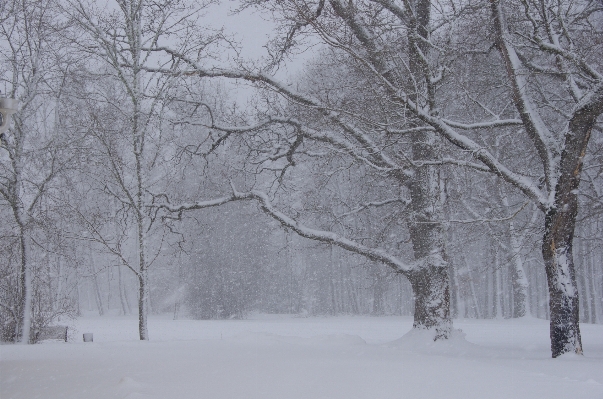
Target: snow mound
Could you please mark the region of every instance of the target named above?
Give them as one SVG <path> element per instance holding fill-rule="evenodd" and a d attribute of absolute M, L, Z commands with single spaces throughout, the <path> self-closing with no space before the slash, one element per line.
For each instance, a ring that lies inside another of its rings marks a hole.
<path fill-rule="evenodd" d="M 387 346 L 424 354 L 453 356 L 461 356 L 475 353 L 476 351 L 480 351 L 480 347 L 465 340 L 466 334 L 459 329 L 453 329 L 448 339 L 442 340 L 434 340 L 435 336 L 435 330 L 431 329 L 423 329 L 413 328 L 401 338 L 387 344 Z"/>
<path fill-rule="evenodd" d="M 143 384 L 128 376 L 123 376 L 117 385 L 118 393 L 119 397 L 125 399 L 143 399 L 150 398 L 152 397 L 143 392 Z"/>

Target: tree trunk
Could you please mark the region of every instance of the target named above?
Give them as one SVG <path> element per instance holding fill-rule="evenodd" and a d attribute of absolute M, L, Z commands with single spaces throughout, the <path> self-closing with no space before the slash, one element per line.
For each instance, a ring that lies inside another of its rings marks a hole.
<path fill-rule="evenodd" d="M 523 264 L 523 260 L 521 254 L 522 245 L 521 238 L 516 229 L 513 218 L 509 222 L 509 242 L 511 250 L 513 269 L 513 297 L 514 299 L 512 316 L 517 318 L 531 315 L 530 314 L 529 298 L 528 293 L 529 283 Z M 503 205 L 508 208 L 509 207 L 509 203 L 507 195 L 503 195 Z"/>
<path fill-rule="evenodd" d="M 378 273 L 378 271 L 375 271 L 373 277 L 373 301 L 371 314 L 376 315 L 381 315 L 385 314 L 385 306 L 384 301 L 385 293 L 384 280 Z"/>
<path fill-rule="evenodd" d="M 20 328 L 20 341 L 22 344 L 26 344 L 30 342 L 31 319 L 32 307 L 32 284 L 31 271 L 27 261 L 29 255 L 28 251 L 27 238 L 23 229 L 21 229 L 20 236 L 21 255 L 20 276 L 19 320 Z"/>
<path fill-rule="evenodd" d="M 445 339 L 449 337 L 452 327 L 452 322 L 450 318 L 450 308 L 449 303 L 450 299 L 448 274 L 446 264 L 430 264 L 413 271 L 409 277 L 413 289 L 415 301 L 414 319 L 413 328 L 422 329 L 434 329 L 435 333 L 434 340 Z"/>
<path fill-rule="evenodd" d="M 469 269 L 468 273 L 468 277 L 472 296 L 475 312 L 476 317 L 480 319 L 482 318 L 482 314 L 480 310 L 480 306 L 476 291 L 474 282 L 472 274 L 472 273 Z"/>
<path fill-rule="evenodd" d="M 139 311 L 139 334 L 140 340 L 149 340 L 147 324 L 148 306 L 148 272 L 145 268 L 139 272 L 138 276 L 139 282 L 139 301 L 138 305 Z"/>
<path fill-rule="evenodd" d="M 545 230 L 542 249 L 550 295 L 550 329 L 552 356 L 555 357 L 568 352 L 582 353 L 582 348 L 579 321 L 579 303 L 573 256 L 573 240 L 578 209 L 578 190 L 583 161 L 596 119 L 603 111 L 603 82 L 576 108 L 569 124 L 562 153 L 559 171 L 559 179 L 556 186 L 554 204 L 547 212 L 545 218 Z"/>
<path fill-rule="evenodd" d="M 578 293 L 573 256 L 573 241 L 578 205 L 577 192 L 583 159 L 592 126 L 587 131 L 577 135 L 568 135 L 562 157 L 560 175 L 557 185 L 554 205 L 546 214 L 542 251 L 545 267 L 550 298 L 550 331 L 552 356 L 555 357 L 568 352 L 582 353 L 581 339 L 579 325 L 579 310 Z M 570 131 L 573 126 L 580 131 L 583 127 L 579 117 L 576 124 L 575 116 L 570 123 Z"/>
<path fill-rule="evenodd" d="M 581 260 L 576 268 L 577 280 L 580 296 L 582 299 L 579 304 L 582 310 L 581 315 L 581 320 L 586 323 L 590 323 L 590 319 L 589 300 L 588 302 L 589 294 L 588 285 L 586 281 L 586 277 L 588 264 L 587 255 L 589 251 L 587 245 L 586 240 L 580 240 L 575 244 L 581 248 Z"/>
<path fill-rule="evenodd" d="M 573 226 L 576 217 L 568 218 L 568 212 L 553 210 L 547 214 L 542 250 L 546 270 L 549 293 L 550 327 L 551 348 L 553 358 L 568 352 L 582 353 L 582 349 L 579 322 L 579 312 L 578 293 L 574 268 L 572 243 L 573 237 Z"/>
<path fill-rule="evenodd" d="M 139 209 L 137 209 L 138 217 L 137 234 L 138 232 L 138 246 L 139 268 L 137 275 L 139 282 L 138 309 L 139 307 L 139 334 L 140 340 L 149 340 L 148 333 L 147 321 L 149 302 L 148 271 L 148 267 L 145 256 L 146 239 L 143 222 L 141 208 L 142 210 L 141 189 L 141 180 L 140 170 L 138 170 L 139 191 L 138 200 Z"/>
<path fill-rule="evenodd" d="M 599 319 L 598 316 L 599 313 L 598 308 L 597 291 L 595 283 L 597 279 L 595 272 L 595 254 L 591 254 L 591 257 L 588 263 L 590 276 L 586 279 L 588 285 L 589 283 L 590 299 L 590 320 L 592 324 L 597 324 Z"/>
<path fill-rule="evenodd" d="M 434 340 L 446 339 L 451 335 L 452 323 L 450 312 L 450 299 L 448 265 L 444 244 L 444 232 L 441 220 L 443 214 L 439 170 L 437 166 L 424 164 L 415 168 L 410 185 L 411 205 L 413 213 L 409 226 L 414 255 L 417 266 L 409 275 L 415 298 L 414 328 L 435 329 Z M 430 50 L 425 39 L 429 38 L 430 11 L 432 6 L 430 0 L 419 0 L 414 5 L 415 16 L 411 21 L 409 32 L 410 58 L 410 69 L 414 77 L 423 77 L 422 81 L 409 82 L 412 88 L 418 83 L 419 87 L 415 88 L 414 100 L 418 105 L 425 102 L 416 89 L 422 90 L 426 96 L 426 104 L 432 111 L 436 111 L 435 99 L 427 80 L 426 67 L 423 63 Z M 423 131 L 411 134 L 413 160 L 418 166 L 423 163 L 436 161 L 439 157 L 439 143 L 435 133 Z"/>
<path fill-rule="evenodd" d="M 122 315 L 131 314 L 131 310 L 128 302 L 127 301 L 127 296 L 122 275 L 121 265 L 118 265 L 118 285 L 120 298 L 121 310 Z"/>
<path fill-rule="evenodd" d="M 448 338 L 451 332 L 452 324 L 450 313 L 450 300 L 448 264 L 444 248 L 444 233 L 441 221 L 442 211 L 440 192 L 440 180 L 437 167 L 424 165 L 416 168 L 410 187 L 411 203 L 413 213 L 409 226 L 414 255 L 417 266 L 408 276 L 412 286 L 415 298 L 414 328 L 435 329 L 435 340 Z M 412 138 L 413 146 L 413 160 L 418 163 L 436 159 L 438 155 L 437 146 L 437 140 L 433 132 L 421 132 L 413 134 Z"/>
<path fill-rule="evenodd" d="M 495 253 L 495 261 L 494 265 L 495 271 L 494 270 L 495 282 L 495 319 L 501 319 L 504 317 L 503 312 L 502 303 L 503 299 L 502 280 L 501 266 L 499 261 L 499 257 L 498 253 Z"/>
<path fill-rule="evenodd" d="M 461 285 L 459 276 L 459 272 L 454 267 L 450 267 L 451 287 L 455 294 L 453 298 L 455 299 L 455 306 L 452 307 L 456 312 L 456 318 L 465 318 L 466 314 L 465 299 L 461 295 Z"/>
<path fill-rule="evenodd" d="M 101 316 L 105 315 L 105 310 L 100 289 L 98 282 L 97 275 L 97 271 L 95 265 L 94 255 L 91 253 L 91 260 L 92 280 L 95 294 L 95 298 L 99 314 Z"/>

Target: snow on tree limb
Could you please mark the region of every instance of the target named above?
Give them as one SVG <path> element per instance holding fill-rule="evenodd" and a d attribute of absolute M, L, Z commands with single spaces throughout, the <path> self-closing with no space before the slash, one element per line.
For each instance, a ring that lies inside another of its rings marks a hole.
<path fill-rule="evenodd" d="M 482 122 L 466 124 L 457 122 L 446 119 L 442 119 L 443 122 L 452 127 L 453 127 L 465 130 L 479 129 L 512 126 L 523 126 L 523 121 L 518 119 L 499 120 L 495 120 L 490 122 Z"/>
<path fill-rule="evenodd" d="M 313 229 L 303 225 L 294 219 L 277 210 L 272 204 L 267 194 L 263 192 L 255 190 L 247 192 L 238 192 L 231 182 L 232 193 L 230 196 L 226 196 L 211 200 L 176 205 L 164 204 L 153 205 L 154 207 L 167 210 L 169 212 L 176 213 L 180 216 L 187 211 L 198 210 L 222 205 L 229 202 L 238 201 L 254 200 L 258 202 L 262 211 L 272 218 L 276 220 L 284 227 L 289 228 L 301 236 L 313 240 L 327 243 L 338 246 L 349 251 L 366 257 L 372 260 L 381 262 L 388 266 L 398 273 L 406 274 L 422 264 L 407 264 L 381 249 L 368 247 L 352 240 L 340 236 L 334 232 Z M 422 260 L 423 264 L 427 261 Z"/>
<path fill-rule="evenodd" d="M 321 104 L 319 100 L 295 92 L 266 74 L 242 70 L 222 69 L 215 68 L 205 69 L 184 55 L 165 47 L 158 47 L 150 50 L 157 51 L 163 51 L 173 56 L 182 59 L 191 69 L 184 71 L 176 71 L 169 69 L 144 68 L 149 71 L 189 76 L 210 77 L 221 77 L 245 80 L 254 83 L 258 82 L 268 85 L 272 90 L 301 105 L 320 110 L 328 117 L 358 141 L 362 148 L 368 151 L 373 159 L 369 159 L 352 148 L 353 144 L 345 144 L 333 135 L 322 133 L 318 135 L 316 131 L 309 129 L 303 129 L 304 135 L 315 140 L 328 142 L 347 150 L 358 159 L 369 164 L 376 169 L 384 171 L 403 170 L 380 150 L 364 132 L 343 120 L 338 113 Z M 538 204 L 543 209 L 549 206 L 550 200 L 531 180 L 512 171 L 481 146 L 453 129 L 454 122 L 434 116 L 411 100 L 408 96 L 375 69 L 371 68 L 373 73 L 385 83 L 391 93 L 394 100 L 399 102 L 413 112 L 422 120 L 453 144 L 465 150 L 471 151 L 472 155 L 486 166 L 488 170 L 498 175 L 521 190 Z M 473 129 L 517 125 L 517 120 L 506 120 L 471 124 L 457 124 L 458 128 L 465 129 Z M 286 121 L 283 117 L 281 123 L 296 123 L 292 120 Z M 241 131 L 236 128 L 223 128 L 224 130 Z M 370 66 L 370 61 L 364 60 L 365 65 Z M 249 131 L 257 127 L 248 127 Z"/>
<path fill-rule="evenodd" d="M 505 65 L 513 90 L 513 100 L 523 122 L 527 133 L 533 142 L 543 164 L 546 182 L 549 191 L 554 190 L 556 183 L 556 160 L 560 155 L 560 149 L 557 141 L 542 119 L 539 113 L 533 105 L 527 92 L 528 83 L 521 69 L 522 63 L 513 46 L 510 42 L 501 7 L 500 0 L 493 0 L 491 3 L 497 44 Z"/>
<path fill-rule="evenodd" d="M 296 119 L 291 118 L 276 117 L 272 116 L 268 120 L 246 128 L 244 127 L 234 128 L 213 126 L 214 129 L 230 132 L 243 133 L 258 130 L 274 123 L 287 124 L 295 127 L 300 135 L 304 137 L 315 141 L 329 144 L 337 149 L 342 150 L 374 169 L 383 172 L 390 173 L 394 172 L 404 179 L 410 177 L 410 172 L 406 170 L 392 161 L 389 161 L 387 165 L 383 166 L 382 157 L 382 151 L 375 149 L 376 153 L 372 151 L 361 151 L 367 149 L 363 147 L 359 147 L 335 134 L 327 130 L 319 131 L 306 126 Z"/>

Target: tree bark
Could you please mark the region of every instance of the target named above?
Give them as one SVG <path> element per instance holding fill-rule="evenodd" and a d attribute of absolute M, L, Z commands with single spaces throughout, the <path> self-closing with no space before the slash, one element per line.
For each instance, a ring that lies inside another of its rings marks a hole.
<path fill-rule="evenodd" d="M 426 265 L 411 273 L 409 277 L 414 293 L 415 304 L 413 328 L 422 329 L 431 329 L 435 330 L 434 340 L 447 339 L 450 335 L 452 328 L 452 322 L 450 316 L 450 308 L 449 303 L 450 299 L 448 274 L 446 264 L 433 264 Z"/>
<path fill-rule="evenodd" d="M 554 205 L 546 212 L 542 251 L 547 277 L 550 299 L 550 329 L 552 356 L 555 357 L 568 352 L 582 353 L 582 348 L 579 321 L 579 309 L 578 292 L 573 255 L 573 241 L 578 210 L 578 190 L 583 160 L 592 131 L 597 118 L 603 111 L 603 83 L 577 107 L 570 121 L 560 164 L 560 173 L 555 192 Z"/>
<path fill-rule="evenodd" d="M 414 328 L 435 329 L 435 340 L 448 338 L 452 328 L 452 322 L 450 312 L 450 300 L 448 264 L 444 248 L 444 230 L 441 222 L 442 208 L 440 193 L 440 180 L 437 167 L 425 165 L 416 169 L 410 185 L 411 203 L 413 213 L 409 226 L 414 255 L 418 266 L 408 275 L 415 297 Z M 420 132 L 412 135 L 413 147 L 413 160 L 417 162 L 437 159 L 437 139 L 434 132 Z"/>
<path fill-rule="evenodd" d="M 415 168 L 410 184 L 411 205 L 413 213 L 409 226 L 415 260 L 419 266 L 408 275 L 414 292 L 415 299 L 414 328 L 435 329 L 435 340 L 449 338 L 452 328 L 452 322 L 450 312 L 450 288 L 447 258 L 444 245 L 444 231 L 441 220 L 443 214 L 439 170 L 437 166 L 424 164 Z M 415 16 L 411 21 L 409 33 L 410 67 L 416 82 L 421 82 L 422 90 L 426 91 L 427 105 L 431 111 L 436 112 L 433 93 L 429 91 L 429 81 L 430 77 L 427 66 L 422 64 L 424 59 L 429 53 L 429 48 L 425 40 L 429 38 L 428 28 L 431 15 L 431 0 L 418 0 L 415 4 Z M 436 133 L 424 131 L 411 134 L 413 160 L 416 165 L 437 160 L 439 156 L 439 143 Z M 421 100 L 417 91 L 413 98 L 418 105 Z"/>
<path fill-rule="evenodd" d="M 149 340 L 147 324 L 148 308 L 148 271 L 145 269 L 140 271 L 138 275 L 139 283 L 139 301 L 138 305 L 139 315 L 139 336 L 140 340 Z"/>
<path fill-rule="evenodd" d="M 19 323 L 20 337 L 18 334 L 17 336 L 22 344 L 26 344 L 30 342 L 31 321 L 32 305 L 32 284 L 31 271 L 28 262 L 28 247 L 26 234 L 21 228 L 20 235 L 21 259 L 19 282 L 20 287 L 19 308 Z"/>

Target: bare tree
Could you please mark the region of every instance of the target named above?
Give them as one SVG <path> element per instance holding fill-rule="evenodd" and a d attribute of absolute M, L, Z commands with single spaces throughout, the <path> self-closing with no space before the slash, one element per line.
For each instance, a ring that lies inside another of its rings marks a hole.
<path fill-rule="evenodd" d="M 75 58 L 65 56 L 56 32 L 61 29 L 55 1 L 17 2 L 5 2 L 5 17 L 0 32 L 3 44 L 0 49 L 2 81 L 9 91 L 7 95 L 20 101 L 20 109 L 14 116 L 14 127 L 2 135 L 0 149 L 1 164 L 0 183 L 0 197 L 10 210 L 13 237 L 17 246 L 18 268 L 14 287 L 16 299 L 12 304 L 3 303 L 3 309 L 9 309 L 15 322 L 14 339 L 24 343 L 30 342 L 34 292 L 42 292 L 38 282 L 34 282 L 34 276 L 39 269 L 35 261 L 36 253 L 43 255 L 47 249 L 44 234 L 50 233 L 50 220 L 47 210 L 56 198 L 59 178 L 71 167 L 74 158 L 70 151 L 70 144 L 74 140 L 61 125 L 61 105 L 69 77 L 68 67 L 75 64 Z M 35 328 L 40 327 L 38 321 L 34 320 Z"/>
<path fill-rule="evenodd" d="M 138 302 L 140 340 L 148 340 L 147 318 L 149 302 L 149 267 L 161 249 L 151 250 L 148 241 L 154 220 L 148 212 L 149 190 L 160 182 L 170 180 L 167 175 L 161 164 L 166 153 L 170 151 L 164 121 L 168 90 L 173 86 L 175 79 L 170 76 L 146 73 L 148 65 L 165 65 L 170 60 L 157 59 L 154 49 L 166 41 L 177 42 L 180 50 L 186 54 L 193 49 L 200 58 L 219 36 L 202 34 L 195 27 L 194 21 L 198 14 L 209 2 L 203 2 L 191 6 L 176 0 L 149 2 L 142 0 L 118 0 L 116 10 L 112 11 L 97 8 L 94 2 L 70 1 L 65 11 L 70 15 L 76 27 L 72 33 L 72 40 L 79 50 L 90 54 L 101 69 L 114 78 L 111 84 L 116 89 L 111 92 L 101 90 L 90 104 L 90 119 L 107 168 L 106 181 L 101 183 L 106 193 L 113 197 L 128 218 L 132 220 L 135 233 L 136 261 L 129 261 L 120 240 L 111 240 L 114 234 L 99 230 L 94 223 L 87 223 L 94 238 L 137 275 L 139 287 Z M 97 105 L 106 101 L 109 108 L 100 109 Z M 122 239 L 127 239 L 130 234 L 126 233 Z M 102 99 L 105 94 L 109 96 L 108 100 Z M 177 67 L 177 62 L 170 67 Z"/>

